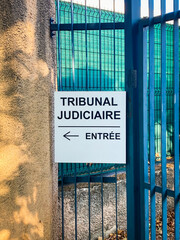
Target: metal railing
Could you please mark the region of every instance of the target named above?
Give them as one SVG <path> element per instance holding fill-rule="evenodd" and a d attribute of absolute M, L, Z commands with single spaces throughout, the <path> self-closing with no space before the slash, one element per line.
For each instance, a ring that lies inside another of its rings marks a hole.
<path fill-rule="evenodd" d="M 124 15 L 119 13 L 114 13 L 110 11 L 101 10 L 101 56 L 101 73 L 100 75 L 99 46 L 99 18 L 99 9 L 87 7 L 86 12 L 85 11 L 85 6 L 73 4 L 73 14 L 74 22 L 73 26 L 74 36 L 74 72 L 75 90 L 84 91 L 95 91 L 100 90 L 100 84 L 103 91 L 121 90 L 125 90 L 125 47 L 124 43 L 125 37 L 123 27 L 124 29 Z M 60 14 L 59 12 L 60 24 L 59 31 L 61 31 L 60 36 L 59 35 L 61 44 L 57 48 L 57 53 L 61 53 L 61 64 L 58 63 L 58 71 L 61 75 L 62 87 L 63 92 L 73 90 L 72 48 L 71 31 L 71 3 L 61 1 L 59 4 Z M 173 139 L 173 120 L 174 122 L 173 107 L 174 96 L 173 87 L 173 70 L 172 66 L 173 62 L 173 24 L 166 24 L 166 37 L 167 41 L 166 45 L 167 57 L 167 85 L 166 89 L 167 107 L 166 112 L 167 119 L 166 140 L 166 152 L 167 156 L 174 156 Z M 155 83 L 155 152 L 157 157 L 161 157 L 161 26 L 158 22 L 159 17 L 155 17 L 154 33 L 154 37 L 155 71 L 154 69 Z M 70 175 L 74 174 L 74 167 L 70 162 L 64 169 L 64 175 L 70 176 Z M 86 174 L 88 171 L 86 164 L 81 164 L 77 166 L 77 174 Z M 99 171 L 101 167 L 98 164 L 90 168 L 92 173 Z M 110 169 L 113 165 L 103 165 L 104 170 Z M 117 29 L 113 33 L 113 21 L 115 22 Z M 85 16 L 87 23 L 87 35 L 85 32 Z M 58 87 L 60 90 L 60 78 L 58 73 Z M 57 30 L 57 24 L 55 24 L 52 30 Z M 147 76 L 149 80 L 149 69 L 147 69 Z M 147 19 L 142 20 L 147 24 Z M 167 14 L 169 20 L 171 14 Z M 149 42 L 149 38 L 147 36 L 147 42 Z M 115 61 L 117 65 L 113 65 Z M 148 51 L 147 56 L 149 60 Z M 60 47 L 60 52 L 58 49 Z"/>
<path fill-rule="evenodd" d="M 128 239 L 150 239 L 156 239 L 156 194 L 160 193 L 162 197 L 162 238 L 167 240 L 167 197 L 174 198 L 175 224 L 175 239 L 179 239 L 179 202 L 180 198 L 179 187 L 179 30 L 178 21 L 180 14 L 178 0 L 174 0 L 174 13 L 165 14 L 165 0 L 161 0 L 161 16 L 153 17 L 153 0 L 149 0 L 149 18 L 140 19 L 140 0 L 125 0 L 125 17 L 117 23 L 119 15 L 115 13 L 115 7 L 113 13 L 108 13 L 108 21 L 103 20 L 104 13 L 99 3 L 99 9 L 93 9 L 94 13 L 90 16 L 91 11 L 86 5 L 79 10 L 79 6 L 74 5 L 72 1 L 61 6 L 68 7 L 67 14 L 61 15 L 60 6 L 61 2 L 57 1 L 57 23 L 51 26 L 51 30 L 57 31 L 58 49 L 58 82 L 57 87 L 59 91 L 66 90 L 70 91 L 85 90 L 117 90 L 124 89 L 127 93 L 127 162 L 126 166 L 127 192 L 127 221 Z M 104 176 L 104 169 L 101 163 L 97 176 L 91 176 L 91 169 L 87 164 L 87 174 L 81 176 L 77 175 L 81 165 L 74 164 L 73 175 L 68 177 L 64 175 L 67 165 L 61 164 L 61 183 L 62 239 L 64 239 L 64 183 L 74 184 L 75 234 L 74 238 L 77 239 L 77 184 L 81 182 L 88 183 L 89 239 L 91 239 L 91 183 L 100 183 L 101 191 L 102 239 L 104 239 L 104 183 L 114 184 L 115 190 L 116 230 L 116 239 L 118 239 L 117 232 L 119 226 L 117 219 L 118 213 L 117 208 L 118 204 L 117 191 L 117 165 L 115 165 L 115 176 Z M 171 150 L 174 156 L 174 190 L 167 188 L 167 156 L 168 141 L 170 141 Z M 156 185 L 155 168 L 157 148 L 161 158 L 161 166 L 162 182 L 161 186 Z M 166 25 L 169 20 L 173 21 L 173 25 Z M 137 81 L 131 77 L 137 73 Z M 167 131 L 172 135 L 167 138 Z M 171 116 L 170 121 L 167 114 Z M 158 134 L 158 144 L 156 138 Z M 77 13 L 77 19 L 74 18 Z"/>

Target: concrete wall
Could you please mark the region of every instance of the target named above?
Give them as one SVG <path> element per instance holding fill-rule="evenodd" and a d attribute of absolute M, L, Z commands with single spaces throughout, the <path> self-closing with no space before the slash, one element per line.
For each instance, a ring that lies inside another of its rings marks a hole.
<path fill-rule="evenodd" d="M 49 20 L 55 13 L 55 4 L 53 0 L 1 0 L 0 3 L 0 240 L 16 240 L 49 239 L 47 240 L 57 239 L 57 216 L 58 214 L 57 207 L 57 167 L 53 165 L 52 116 L 53 108 L 52 99 L 55 82 L 55 73 L 56 69 L 55 62 L 55 40 L 50 39 Z"/>

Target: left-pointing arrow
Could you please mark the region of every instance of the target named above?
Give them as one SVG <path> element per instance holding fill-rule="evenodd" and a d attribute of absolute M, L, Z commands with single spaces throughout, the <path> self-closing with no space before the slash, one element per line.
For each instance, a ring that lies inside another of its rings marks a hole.
<path fill-rule="evenodd" d="M 70 135 L 70 131 L 63 135 L 63 137 L 64 137 L 68 140 L 70 141 L 70 137 L 79 137 L 79 135 Z"/>

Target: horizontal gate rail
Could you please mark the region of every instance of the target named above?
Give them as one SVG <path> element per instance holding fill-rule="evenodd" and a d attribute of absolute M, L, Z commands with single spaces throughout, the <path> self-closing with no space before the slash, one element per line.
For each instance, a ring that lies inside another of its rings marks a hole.
<path fill-rule="evenodd" d="M 86 176 L 84 177 L 63 177 L 63 183 L 65 184 L 78 183 L 82 183 L 82 182 L 86 183 L 90 182 L 93 183 L 102 183 L 100 182 L 107 183 L 116 183 L 116 177 L 106 177 L 102 176 L 104 177 L 98 176 L 100 177 L 94 176 Z"/>
<path fill-rule="evenodd" d="M 110 22 L 106 22 L 108 23 L 100 23 L 102 24 L 96 23 L 74 23 L 73 26 L 73 30 L 86 30 L 86 24 L 87 26 L 87 30 L 99 30 L 99 25 L 101 29 L 102 30 L 112 30 L 113 28 L 118 29 L 124 29 L 125 27 L 125 23 L 123 22 L 114 22 L 116 23 Z M 148 18 L 143 18 L 139 21 L 142 26 L 145 27 L 150 25 L 154 25 L 160 23 L 166 22 L 174 20 L 175 16 L 177 17 L 175 18 L 180 18 L 180 10 L 175 13 L 169 13 L 165 14 L 163 18 L 160 16 L 155 17 L 151 20 Z M 71 24 L 59 24 L 59 31 L 72 31 L 72 27 Z M 58 24 L 54 23 L 51 19 L 50 24 L 50 28 L 51 32 L 56 31 L 58 31 Z"/>
<path fill-rule="evenodd" d="M 171 21 L 175 19 L 176 18 L 180 18 L 180 10 L 178 10 L 178 11 L 165 14 L 164 15 L 162 19 L 162 16 L 159 16 L 153 17 L 152 21 L 151 19 L 147 17 L 148 18 L 142 18 L 140 21 L 140 22 L 143 26 L 144 27 L 151 25 L 154 25 L 160 23 Z"/>
<path fill-rule="evenodd" d="M 175 191 L 168 189 L 167 188 L 165 195 L 165 197 L 170 196 L 168 197 L 173 197 L 174 199 L 175 195 Z M 162 187 L 158 186 L 155 186 L 154 190 L 155 194 L 157 191 L 157 193 L 161 193 L 162 195 Z M 148 190 L 150 190 L 150 184 L 148 183 L 144 183 L 144 188 Z M 178 201 L 180 200 L 180 192 L 177 197 Z"/>
<path fill-rule="evenodd" d="M 125 24 L 123 23 L 125 22 L 116 22 L 115 24 L 110 22 L 111 23 L 101 23 L 101 30 L 112 30 L 115 26 L 115 29 L 124 29 Z M 73 26 L 73 30 L 86 30 L 86 24 L 84 23 L 74 23 Z M 87 23 L 87 30 L 99 30 L 100 23 Z M 72 28 L 71 24 L 60 24 L 59 27 L 59 31 L 71 31 L 72 29 Z M 50 30 L 53 31 L 58 31 L 58 24 L 53 24 L 51 21 L 51 25 Z"/>

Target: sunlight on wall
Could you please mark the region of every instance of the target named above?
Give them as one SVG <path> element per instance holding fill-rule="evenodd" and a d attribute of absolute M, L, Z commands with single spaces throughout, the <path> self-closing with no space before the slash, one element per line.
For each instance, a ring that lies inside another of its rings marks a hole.
<path fill-rule="evenodd" d="M 1 115 L 0 121 L 1 133 L 1 141 L 3 141 L 4 145 L 1 144 L 0 149 L 0 179 L 1 185 L 0 194 L 7 194 L 9 188 L 3 182 L 6 180 L 11 180 L 18 175 L 18 168 L 22 163 L 29 162 L 28 153 L 28 147 L 23 142 L 24 127 L 22 123 L 18 120 L 18 117 L 14 116 L 13 112 L 23 110 L 16 110 L 21 107 L 17 105 L 19 100 L 19 102 L 23 100 L 24 96 L 16 92 L 18 91 L 13 91 L 11 89 L 15 88 L 17 84 L 15 80 L 10 86 L 11 79 L 2 82 L 0 87 L 0 91 L 1 99 L 0 97 Z M 9 71 L 13 71 L 16 76 L 21 79 L 27 79 L 27 78 L 31 81 L 38 80 L 39 75 L 45 77 L 49 74 L 49 70 L 47 64 L 42 59 L 36 60 L 36 54 L 34 54 L 36 49 L 35 44 L 35 32 L 34 27 L 31 23 L 27 22 L 18 22 L 13 26 L 9 28 L 4 33 L 0 39 L 0 62 L 1 70 L 5 69 L 9 69 Z M 14 56 L 5 60 L 6 52 L 8 48 L 8 54 Z M 9 41 L 9 35 L 13 34 L 13 41 Z M 7 91 L 12 91 L 11 94 L 7 94 Z M 33 57 L 35 61 L 32 65 Z M 6 49 L 2 47 L 6 45 Z M 20 31 L 23 34 L 19 34 Z"/>
<path fill-rule="evenodd" d="M 29 162 L 27 149 L 29 148 L 23 142 L 24 127 L 22 123 L 18 120 L 18 117 L 14 117 L 13 114 L 20 106 L 17 106 L 18 102 L 23 100 L 24 96 L 16 92 L 18 91 L 13 91 L 11 89 L 15 88 L 17 84 L 16 81 L 9 85 L 10 79 L 2 82 L 0 86 L 0 91 L 1 99 L 0 97 L 1 115 L 0 121 L 1 133 L 1 141 L 7 144 L 0 146 L 0 177 L 1 187 L 0 194 L 7 194 L 9 188 L 6 185 L 2 184 L 3 181 L 12 179 L 17 176 L 18 172 L 18 168 L 22 163 Z M 9 28 L 2 35 L 0 39 L 0 61 L 1 71 L 4 69 L 9 69 L 9 71 L 13 71 L 16 76 L 21 79 L 27 79 L 27 78 L 31 81 L 38 80 L 39 74 L 44 77 L 49 74 L 49 70 L 47 65 L 42 59 L 36 60 L 36 54 L 34 54 L 36 50 L 35 41 L 35 30 L 33 24 L 29 22 L 17 22 L 16 24 Z M 9 37 L 12 33 L 13 37 L 13 41 L 10 41 Z M 4 58 L 7 56 L 6 52 L 8 48 L 8 55 L 14 57 Z M 7 95 L 7 91 L 12 91 L 12 93 Z M 32 64 L 33 58 L 34 60 L 34 64 Z"/>
<path fill-rule="evenodd" d="M 22 51 L 22 49 L 24 53 L 29 55 L 32 56 L 36 48 L 35 45 L 35 29 L 34 25 L 30 22 L 29 21 L 23 22 L 19 21 L 11 27 L 7 29 L 7 30 L 2 37 L 2 41 L 6 40 L 6 48 L 8 48 L 8 53 L 10 53 L 14 52 L 14 50 L 18 51 L 18 50 Z M 12 35 L 13 35 L 13 41 L 10 41 L 9 36 Z M 28 45 L 27 43 L 28 41 Z"/>
<path fill-rule="evenodd" d="M 0 239 L 3 240 L 9 240 L 10 235 L 10 231 L 6 229 L 2 230 L 0 232 Z"/>
<path fill-rule="evenodd" d="M 43 61 L 43 60 L 39 59 L 41 60 L 38 60 L 36 67 L 37 68 L 37 72 L 43 76 L 44 77 L 45 77 L 49 74 L 49 70 L 47 65 L 48 64 Z"/>
<path fill-rule="evenodd" d="M 0 52 L 0 70 L 2 70 L 4 66 L 5 67 L 13 68 L 13 69 L 19 77 L 23 78 L 24 79 L 30 77 L 33 81 L 33 79 L 37 78 L 39 73 L 44 77 L 48 75 L 49 74 L 49 70 L 46 63 L 42 60 L 38 60 L 36 59 L 36 55 L 33 53 L 36 51 L 35 40 L 35 28 L 33 24 L 27 21 L 25 22 L 19 22 L 14 25 L 11 27 L 3 34 L 2 35 L 0 39 L 0 47 L 1 45 Z M 7 61 L 4 61 L 5 57 L 5 53 L 7 48 L 8 50 L 8 54 L 14 54 L 16 50 L 16 56 L 11 59 Z M 30 57 L 32 62 L 32 58 L 34 58 L 34 64 L 29 64 Z M 9 35 L 13 34 L 13 41 L 10 41 L 9 36 Z M 2 49 L 5 45 L 6 49 Z M 18 33 L 21 32 L 21 34 Z M 13 47 L 16 46 L 16 48 Z"/>
<path fill-rule="evenodd" d="M 3 6 L 0 10 L 0 22 L 4 24 L 0 29 L 0 78 L 1 82 L 0 87 L 0 132 L 1 130 L 0 143 L 0 240 L 47 240 L 52 239 L 53 231 L 57 227 L 53 225 L 56 207 L 54 207 L 53 178 L 52 171 L 53 167 L 51 152 L 51 132 L 53 85 L 55 81 L 55 71 L 56 67 L 55 58 L 55 39 L 50 38 L 49 25 L 49 21 L 50 17 L 54 17 L 55 11 L 55 7 L 54 2 L 50 1 L 36 0 L 27 0 L 7 1 L 3 0 Z"/>
<path fill-rule="evenodd" d="M 0 196 L 2 200 L 1 215 L 6 216 L 7 222 L 0 219 L 0 240 L 17 240 L 21 239 L 25 240 L 44 239 L 44 223 L 47 227 L 48 222 L 51 217 L 48 212 L 46 217 L 39 208 L 40 204 L 47 206 L 51 200 L 44 201 L 44 197 L 37 199 L 37 195 L 43 197 L 46 191 L 42 192 L 42 186 L 39 185 L 33 188 L 34 185 L 37 185 L 37 181 L 33 183 L 33 178 L 30 171 L 34 171 L 37 180 L 37 174 L 42 172 L 41 169 L 33 170 L 35 162 L 38 169 L 42 160 L 37 158 L 37 148 L 44 157 L 44 149 L 38 149 L 38 143 L 41 148 L 42 144 L 37 139 L 42 138 L 36 129 L 37 121 L 42 122 L 42 117 L 35 105 L 39 101 L 37 88 L 39 81 L 48 76 L 50 71 L 46 62 L 38 57 L 38 48 L 35 36 L 35 25 L 28 21 L 16 23 L 1 34 L 0 39 L 0 73 L 2 81 L 0 87 L 0 110 L 1 114 L 0 121 L 1 136 L 0 153 Z M 42 97 L 44 93 L 42 89 L 48 93 L 51 89 L 48 89 L 46 84 L 42 84 L 41 91 Z M 47 107 L 43 96 L 42 99 L 43 103 L 49 112 L 49 105 Z M 35 145 L 33 147 L 33 141 L 37 141 Z M 49 103 L 49 98 L 47 93 L 47 101 Z M 48 194 L 51 189 L 47 187 Z M 4 224 L 6 229 L 2 229 Z M 49 138 L 47 137 L 43 134 L 44 138 Z"/>
<path fill-rule="evenodd" d="M 28 159 L 27 155 L 23 154 L 23 151 L 21 151 L 21 147 L 16 146 L 12 144 L 10 144 L 1 148 L 0 157 L 1 158 L 0 165 L 0 181 L 11 180 L 18 175 L 18 169 L 19 165 L 28 161 Z M 23 145 L 22 148 L 24 147 Z"/>
<path fill-rule="evenodd" d="M 37 200 L 37 189 L 38 188 L 34 187 L 32 196 L 24 197 L 17 197 L 16 200 L 16 204 L 20 207 L 19 211 L 15 211 L 13 214 L 14 218 L 15 221 L 20 224 L 22 222 L 23 224 L 31 226 L 30 228 L 31 228 L 30 232 L 33 236 L 33 234 L 37 234 L 39 237 L 43 237 L 44 235 L 44 228 L 42 223 L 38 216 L 38 212 L 31 212 L 29 209 L 29 208 L 32 204 L 36 204 Z"/>

